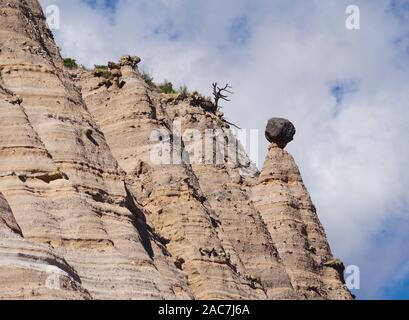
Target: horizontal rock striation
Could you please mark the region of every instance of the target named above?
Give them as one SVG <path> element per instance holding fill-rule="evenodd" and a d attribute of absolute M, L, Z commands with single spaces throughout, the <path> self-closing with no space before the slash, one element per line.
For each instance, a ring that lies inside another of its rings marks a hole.
<path fill-rule="evenodd" d="M 90 295 L 81 285 L 79 276 L 67 263 L 64 259 L 56 255 L 48 246 L 29 241 L 23 238 L 23 235 L 4 196 L 0 193 L 0 298 L 6 299 L 90 299 Z"/>

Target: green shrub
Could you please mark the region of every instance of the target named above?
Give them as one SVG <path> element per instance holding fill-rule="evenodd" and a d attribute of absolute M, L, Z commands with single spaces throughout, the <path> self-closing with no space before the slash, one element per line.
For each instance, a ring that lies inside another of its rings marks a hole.
<path fill-rule="evenodd" d="M 75 59 L 70 58 L 66 58 L 62 61 L 64 62 L 64 66 L 67 68 L 72 69 L 79 67 L 78 66 Z"/>
<path fill-rule="evenodd" d="M 142 79 L 150 86 L 152 87 L 155 86 L 153 77 L 147 72 L 146 71 L 142 71 L 141 74 Z"/>
<path fill-rule="evenodd" d="M 109 80 L 112 80 L 114 77 L 112 72 L 106 69 L 102 69 L 98 68 L 94 70 L 93 74 L 97 77 L 102 77 Z"/>
<path fill-rule="evenodd" d="M 178 90 L 178 93 L 184 98 L 185 98 L 189 97 L 190 94 L 186 85 L 182 85 L 184 86 L 180 86 Z"/>
<path fill-rule="evenodd" d="M 112 73 L 112 72 L 106 70 L 102 72 L 101 75 L 104 78 L 110 80 L 112 80 L 114 77 Z"/>
<path fill-rule="evenodd" d="M 163 83 L 158 86 L 159 89 L 161 93 L 170 94 L 176 93 L 176 92 L 173 87 L 173 84 L 170 82 L 165 80 Z"/>
<path fill-rule="evenodd" d="M 108 66 L 104 65 L 95 65 L 95 69 L 105 70 L 108 69 Z"/>

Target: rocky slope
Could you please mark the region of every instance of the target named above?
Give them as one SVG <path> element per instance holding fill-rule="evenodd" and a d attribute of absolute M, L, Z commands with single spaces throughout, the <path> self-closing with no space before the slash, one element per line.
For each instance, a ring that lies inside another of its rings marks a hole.
<path fill-rule="evenodd" d="M 307 298 L 346 299 L 352 298 L 342 281 L 342 263 L 332 257 L 325 235 L 297 168 L 290 155 L 273 142 L 261 175 L 255 168 L 223 119 L 208 102 L 195 95 L 165 95 L 146 83 L 137 70 L 138 58 L 126 57 L 102 70 L 66 70 L 37 0 L 0 0 L 0 298 L 29 299 L 299 299 Z M 201 154 L 204 145 L 213 146 Z"/>

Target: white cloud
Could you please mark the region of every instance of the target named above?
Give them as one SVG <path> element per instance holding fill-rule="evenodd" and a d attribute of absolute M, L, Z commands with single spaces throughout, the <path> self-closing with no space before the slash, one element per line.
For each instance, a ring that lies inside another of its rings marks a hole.
<path fill-rule="evenodd" d="M 56 38 L 65 55 L 75 57 L 82 63 L 89 65 L 104 63 L 108 60 L 117 60 L 122 53 L 138 54 L 144 59 L 143 67 L 152 72 L 156 80 L 169 79 L 178 84 L 186 83 L 190 87 L 210 94 L 210 84 L 215 80 L 232 83 L 235 90 L 234 102 L 224 108 L 228 118 L 243 127 L 263 129 L 269 116 L 285 116 L 296 124 L 298 131 L 295 141 L 288 147 L 298 162 L 327 231 L 334 252 L 349 264 L 359 264 L 362 268 L 364 297 L 380 297 L 382 286 L 406 276 L 401 262 L 409 259 L 409 250 L 404 251 L 404 231 L 399 232 L 393 240 L 383 239 L 383 245 L 376 245 L 374 238 L 387 225 L 392 229 L 395 219 L 408 219 L 409 174 L 405 167 L 409 159 L 408 143 L 409 59 L 409 12 L 400 11 L 398 16 L 391 9 L 403 8 L 407 0 L 393 1 L 395 5 L 391 6 L 389 1 L 354 1 L 361 9 L 361 31 L 350 31 L 345 28 L 345 9 L 350 3 L 346 1 L 268 1 L 228 0 L 224 1 L 152 0 L 120 0 L 115 12 L 90 7 L 80 0 L 42 0 L 43 5 L 57 3 L 61 8 L 61 30 L 56 32 Z M 239 17 L 246 17 L 246 27 L 238 42 L 232 41 L 231 26 Z M 335 85 L 354 82 L 356 88 L 344 94 L 339 105 L 331 90 Z M 380 265 L 385 266 L 380 273 L 375 274 Z M 268 145 L 263 141 L 262 151 Z"/>

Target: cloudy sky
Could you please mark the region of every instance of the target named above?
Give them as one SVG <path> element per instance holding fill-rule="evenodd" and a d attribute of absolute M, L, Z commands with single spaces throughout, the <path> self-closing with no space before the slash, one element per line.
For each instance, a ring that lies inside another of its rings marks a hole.
<path fill-rule="evenodd" d="M 124 53 L 135 54 L 143 58 L 142 68 L 151 73 L 157 81 L 167 80 L 209 94 L 212 81 L 229 82 L 235 89 L 233 101 L 224 108 L 227 118 L 245 129 L 258 128 L 262 134 L 268 118 L 275 116 L 285 117 L 293 121 L 298 130 L 296 140 L 287 148 L 295 157 L 325 226 L 335 255 L 345 261 L 345 265 L 358 265 L 361 270 L 361 290 L 355 292 L 359 298 L 409 298 L 409 172 L 407 168 L 409 157 L 409 0 L 340 0 L 334 1 L 312 0 L 40 0 L 44 6 L 55 4 L 61 9 L 61 27 L 53 32 L 64 56 L 75 58 L 87 67 L 117 59 Z M 345 28 L 346 8 L 352 3 L 359 6 L 361 29 L 352 31 Z M 267 144 L 261 136 L 259 162 L 263 160 Z"/>

